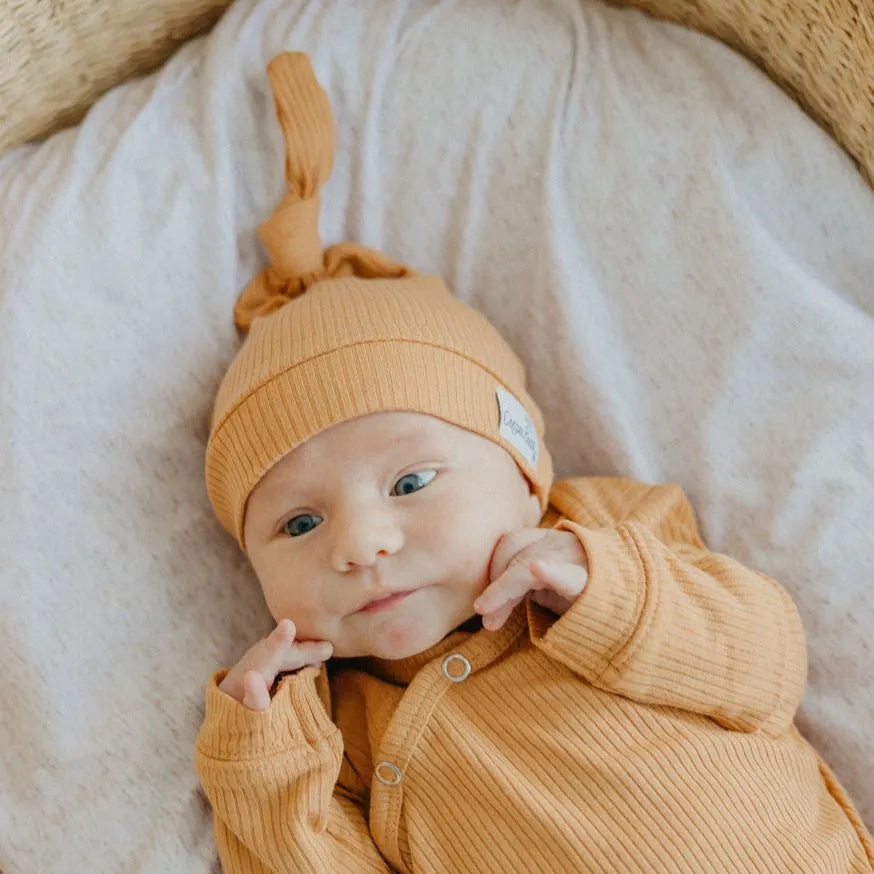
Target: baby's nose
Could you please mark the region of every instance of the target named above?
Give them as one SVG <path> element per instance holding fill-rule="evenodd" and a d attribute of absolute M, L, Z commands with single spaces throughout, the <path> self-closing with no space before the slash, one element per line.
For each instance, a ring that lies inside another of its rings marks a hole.
<path fill-rule="evenodd" d="M 378 560 L 395 554 L 402 548 L 404 541 L 403 532 L 393 519 L 386 515 L 371 513 L 357 513 L 354 518 L 338 520 L 339 524 L 332 556 L 332 564 L 337 572 L 347 572 L 357 567 L 369 567 L 375 565 Z"/>

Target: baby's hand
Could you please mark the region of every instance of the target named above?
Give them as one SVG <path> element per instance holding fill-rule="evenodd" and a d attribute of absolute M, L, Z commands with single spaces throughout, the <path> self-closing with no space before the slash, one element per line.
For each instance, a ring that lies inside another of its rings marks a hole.
<path fill-rule="evenodd" d="M 232 668 L 219 685 L 219 689 L 253 711 L 266 710 L 270 705 L 270 690 L 278 673 L 296 670 L 308 665 L 316 665 L 329 658 L 332 652 L 332 645 L 325 641 L 295 642 L 296 627 L 289 619 L 282 619 L 272 632 L 249 649 L 240 661 Z"/>
<path fill-rule="evenodd" d="M 496 547 L 490 566 L 490 584 L 474 603 L 474 610 L 483 616 L 483 627 L 490 631 L 499 629 L 517 606 L 530 592 L 531 600 L 562 616 L 583 590 L 588 579 L 588 564 L 586 554 L 577 537 L 569 531 L 549 529 L 524 529 L 503 536 Z"/>

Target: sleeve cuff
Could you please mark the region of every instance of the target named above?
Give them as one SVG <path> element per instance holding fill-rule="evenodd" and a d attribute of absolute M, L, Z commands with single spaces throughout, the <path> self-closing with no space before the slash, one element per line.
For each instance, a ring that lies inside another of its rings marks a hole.
<path fill-rule="evenodd" d="M 227 761 L 238 761 L 268 757 L 298 747 L 307 746 L 337 730 L 326 710 L 317 690 L 317 681 L 321 672 L 326 669 L 322 668 L 308 667 L 282 680 L 267 711 L 252 711 L 219 689 L 219 684 L 228 671 L 224 670 L 212 676 L 207 686 L 205 718 L 197 739 L 197 751 L 205 757 Z"/>
<path fill-rule="evenodd" d="M 576 534 L 586 552 L 588 563 L 588 580 L 584 590 L 564 615 L 552 621 L 546 620 L 544 612 L 529 611 L 532 639 L 541 650 L 594 683 L 610 671 L 614 660 L 633 638 L 642 614 L 646 593 L 646 578 L 642 562 L 632 536 L 622 527 L 610 530 L 589 529 L 563 518 L 555 527 Z"/>

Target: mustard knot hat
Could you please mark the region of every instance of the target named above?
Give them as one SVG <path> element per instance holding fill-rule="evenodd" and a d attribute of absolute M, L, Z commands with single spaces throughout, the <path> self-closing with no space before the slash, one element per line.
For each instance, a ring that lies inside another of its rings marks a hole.
<path fill-rule="evenodd" d="M 315 435 L 344 421 L 379 412 L 406 411 L 431 415 L 489 439 L 509 451 L 545 508 L 552 481 L 552 461 L 543 443 L 544 426 L 541 412 L 527 393 L 524 366 L 497 331 L 483 316 L 453 296 L 441 278 L 418 275 L 369 248 L 346 242 L 323 249 L 318 235 L 319 193 L 331 173 L 335 144 L 334 120 L 327 96 L 318 84 L 306 55 L 288 52 L 273 59 L 267 69 L 285 142 L 287 194 L 259 232 L 271 263 L 243 291 L 235 308 L 235 323 L 247 336 L 217 391 L 206 455 L 206 487 L 218 518 L 244 549 L 244 522 L 247 499 L 260 479 L 285 455 Z"/>

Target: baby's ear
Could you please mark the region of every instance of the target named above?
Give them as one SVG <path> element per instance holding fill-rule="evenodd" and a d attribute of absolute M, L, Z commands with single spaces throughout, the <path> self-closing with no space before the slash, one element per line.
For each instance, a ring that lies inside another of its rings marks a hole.
<path fill-rule="evenodd" d="M 530 491 L 525 509 L 525 527 L 537 527 L 542 519 L 543 514 L 538 496 Z"/>

